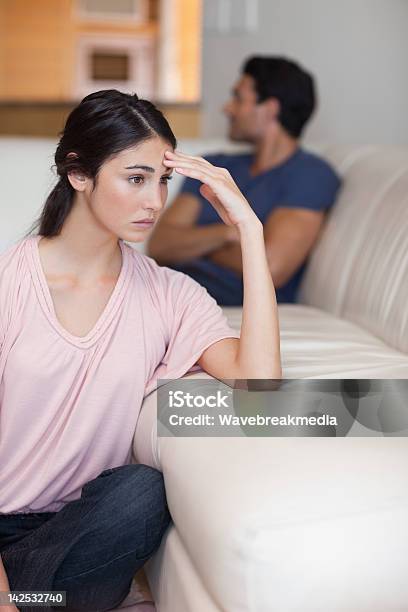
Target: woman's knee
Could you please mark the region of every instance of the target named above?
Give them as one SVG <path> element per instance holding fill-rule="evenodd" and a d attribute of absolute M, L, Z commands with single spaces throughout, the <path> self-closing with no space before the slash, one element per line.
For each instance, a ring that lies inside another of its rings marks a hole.
<path fill-rule="evenodd" d="M 150 536 L 150 540 L 160 540 L 166 528 L 171 521 L 171 517 L 168 508 L 163 474 L 159 471 L 146 465 L 140 465 L 136 466 L 128 466 L 129 468 L 136 467 L 139 469 L 133 470 L 129 469 L 129 477 L 126 498 L 126 504 L 131 514 L 133 508 L 138 508 L 138 512 L 142 514 L 146 520 L 147 532 Z"/>
<path fill-rule="evenodd" d="M 145 551 L 148 556 L 152 554 L 158 547 L 163 535 L 171 521 L 171 517 L 167 503 L 164 480 L 161 472 L 148 466 L 139 464 L 138 466 L 127 466 L 129 475 L 127 491 L 127 499 L 126 503 L 127 511 L 131 516 L 137 507 L 139 516 L 142 516 L 145 524 Z M 137 469 L 131 470 L 132 467 Z"/>
<path fill-rule="evenodd" d="M 94 498 L 95 505 L 91 517 L 87 516 L 83 526 L 84 534 L 68 555 L 60 569 L 59 578 L 71 578 L 79 573 L 103 570 L 104 566 L 113 562 L 129 563 L 132 570 L 136 571 L 136 566 L 139 562 L 145 562 L 157 549 L 166 530 L 171 521 L 171 517 L 167 505 L 163 477 L 160 472 L 147 466 L 138 464 L 123 466 L 106 471 L 93 481 L 86 494 Z"/>
<path fill-rule="evenodd" d="M 113 480 L 117 479 L 118 490 L 117 495 L 123 497 L 124 501 L 131 502 L 132 500 L 145 503 L 151 507 L 155 507 L 167 505 L 165 487 L 163 474 L 155 468 L 142 464 L 121 466 L 116 473 L 112 473 Z"/>
<path fill-rule="evenodd" d="M 100 475 L 97 480 L 102 481 L 106 478 L 106 482 L 102 483 L 105 495 L 102 495 L 99 506 L 100 511 L 105 515 L 110 515 L 113 521 L 133 522 L 136 517 L 142 520 L 149 520 L 153 532 L 162 532 L 171 520 L 168 508 L 164 481 L 162 473 L 154 468 L 143 464 L 131 464 L 108 470 L 106 474 Z"/>

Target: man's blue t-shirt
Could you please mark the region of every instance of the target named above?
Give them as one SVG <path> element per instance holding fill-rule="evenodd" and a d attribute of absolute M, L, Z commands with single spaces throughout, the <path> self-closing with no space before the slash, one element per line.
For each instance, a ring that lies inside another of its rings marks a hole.
<path fill-rule="evenodd" d="M 205 155 L 205 159 L 215 166 L 227 168 L 238 186 L 263 224 L 274 209 L 278 207 L 303 208 L 315 211 L 324 211 L 331 207 L 334 201 L 341 182 L 329 163 L 312 153 L 299 148 L 290 158 L 281 164 L 254 177 L 249 174 L 253 159 L 253 153 Z M 214 263 L 207 256 L 169 266 L 189 275 L 205 287 L 220 305 L 243 305 L 243 279 L 236 272 Z M 215 209 L 200 193 L 200 181 L 188 177 L 184 181 L 179 193 L 191 193 L 197 197 L 201 206 L 197 224 L 202 226 L 222 221 Z M 276 290 L 277 302 L 295 302 L 299 285 L 305 268 L 305 262 L 286 284 Z"/>

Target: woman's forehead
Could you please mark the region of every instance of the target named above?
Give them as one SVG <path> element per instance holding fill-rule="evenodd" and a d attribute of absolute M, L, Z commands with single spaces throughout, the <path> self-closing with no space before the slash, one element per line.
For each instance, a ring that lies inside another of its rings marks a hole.
<path fill-rule="evenodd" d="M 164 167 L 163 164 L 164 156 L 165 152 L 169 150 L 173 151 L 173 148 L 171 144 L 158 137 L 154 137 L 139 144 L 127 148 L 119 152 L 110 160 L 111 164 L 126 167 L 137 165 L 151 166 L 154 168 Z"/>

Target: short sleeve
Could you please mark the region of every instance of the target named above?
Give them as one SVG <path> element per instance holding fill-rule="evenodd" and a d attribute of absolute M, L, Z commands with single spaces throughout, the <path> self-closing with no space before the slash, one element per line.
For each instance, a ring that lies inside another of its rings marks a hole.
<path fill-rule="evenodd" d="M 16 293 L 15 288 L 19 273 L 19 261 L 22 251 L 23 241 L 14 244 L 5 251 L 0 254 L 0 353 L 1 353 L 8 327 L 10 325 L 12 313 L 16 311 L 15 296 Z"/>
<path fill-rule="evenodd" d="M 145 387 L 145 396 L 155 389 L 158 379 L 171 379 L 180 378 L 189 371 L 200 370 L 197 361 L 205 350 L 214 343 L 225 338 L 240 338 L 240 332 L 230 327 L 224 314 L 214 298 L 208 294 L 207 290 L 194 280 L 185 274 L 162 266 L 161 270 L 165 281 L 165 290 L 163 296 L 164 319 L 167 323 L 168 334 L 166 351 L 164 356 Z"/>
<path fill-rule="evenodd" d="M 334 204 L 341 182 L 338 176 L 328 163 L 316 157 L 307 161 L 302 168 L 297 169 L 286 183 L 286 185 L 280 205 L 293 208 L 304 208 L 316 211 L 324 211 L 329 208 Z"/>
<path fill-rule="evenodd" d="M 4 323 L 2 319 L 3 319 L 3 316 L 1 312 L 0 315 L 0 355 L 1 353 L 4 341 L 5 335 Z"/>

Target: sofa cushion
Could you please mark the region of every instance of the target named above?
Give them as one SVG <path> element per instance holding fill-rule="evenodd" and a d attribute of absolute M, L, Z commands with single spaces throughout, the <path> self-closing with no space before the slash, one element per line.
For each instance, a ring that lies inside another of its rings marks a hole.
<path fill-rule="evenodd" d="M 408 378 L 408 356 L 390 347 L 377 337 L 355 324 L 319 309 L 299 304 L 281 304 L 279 308 L 279 318 L 281 333 L 281 351 L 284 378 Z M 222 308 L 231 326 L 236 329 L 240 329 L 242 312 L 240 308 L 227 308 Z"/>

